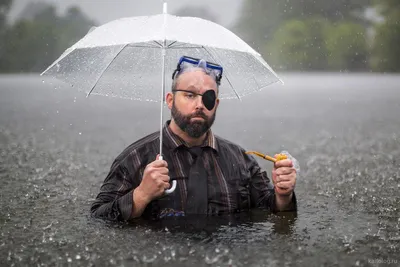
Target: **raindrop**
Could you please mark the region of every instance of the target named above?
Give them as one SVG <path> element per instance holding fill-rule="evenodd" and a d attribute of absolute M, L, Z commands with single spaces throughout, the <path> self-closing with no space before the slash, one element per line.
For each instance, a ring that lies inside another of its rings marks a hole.
<path fill-rule="evenodd" d="M 73 261 L 71 260 L 73 259 L 69 258 L 68 257 L 67 262 L 71 263 Z"/>
<path fill-rule="evenodd" d="M 80 260 L 81 258 L 82 257 L 78 254 L 77 256 L 76 254 L 76 260 Z"/>
<path fill-rule="evenodd" d="M 80 133 L 79 131 L 79 135 L 82 135 L 81 131 Z"/>
<path fill-rule="evenodd" d="M 142 261 L 145 263 L 151 263 L 155 261 L 157 257 L 157 255 L 152 255 L 152 257 L 148 258 L 145 254 L 142 258 Z"/>
<path fill-rule="evenodd" d="M 42 79 L 42 83 L 45 83 L 44 79 L 43 81 Z"/>

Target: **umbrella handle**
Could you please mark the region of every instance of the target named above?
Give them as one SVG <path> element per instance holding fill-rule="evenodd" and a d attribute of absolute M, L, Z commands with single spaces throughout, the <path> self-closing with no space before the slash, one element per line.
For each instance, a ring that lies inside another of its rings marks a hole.
<path fill-rule="evenodd" d="M 176 188 L 177 182 L 178 181 L 174 180 L 172 182 L 172 187 L 169 189 L 165 190 L 165 194 L 167 195 L 172 193 L 174 192 Z M 163 158 L 160 154 L 159 159 L 159 160 L 163 160 Z"/>

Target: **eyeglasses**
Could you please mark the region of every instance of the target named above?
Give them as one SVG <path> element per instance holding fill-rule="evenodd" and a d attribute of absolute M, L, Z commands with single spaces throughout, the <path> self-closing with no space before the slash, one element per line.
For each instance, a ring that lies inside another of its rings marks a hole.
<path fill-rule="evenodd" d="M 222 66 L 218 65 L 218 64 L 206 61 L 202 59 L 199 59 L 187 56 L 182 56 L 179 61 L 176 69 L 173 73 L 172 78 L 173 80 L 178 75 L 184 70 L 188 68 L 191 68 L 196 67 L 201 68 L 205 70 L 207 74 L 214 76 L 218 85 L 220 85 L 220 82 L 222 78 L 223 70 Z"/>
<path fill-rule="evenodd" d="M 214 107 L 216 102 L 216 94 L 214 90 L 208 90 L 203 94 L 196 93 L 188 90 L 176 89 L 171 91 L 174 92 L 184 92 L 187 94 L 185 95 L 189 100 L 193 100 L 193 101 L 198 97 L 196 96 L 201 96 L 202 98 L 202 102 L 207 109 L 211 111 Z"/>

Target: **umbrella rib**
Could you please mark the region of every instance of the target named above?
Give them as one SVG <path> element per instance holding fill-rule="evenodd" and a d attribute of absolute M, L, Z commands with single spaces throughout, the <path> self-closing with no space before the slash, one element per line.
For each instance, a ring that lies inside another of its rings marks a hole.
<path fill-rule="evenodd" d="M 229 78 L 228 77 L 229 72 L 227 70 L 226 72 L 226 76 L 225 76 L 227 80 L 235 94 L 238 99 L 241 100 L 241 98 L 238 93 L 233 86 Z M 203 47 L 205 50 L 211 57 L 214 61 L 214 62 L 218 62 L 216 54 L 214 57 L 213 54 L 209 51 L 203 46 Z"/>
<path fill-rule="evenodd" d="M 162 44 L 155 40 L 152 41 L 159 45 L 160 49 L 161 48 L 164 46 Z"/>
<path fill-rule="evenodd" d="M 202 46 L 174 46 L 172 47 L 167 47 L 170 49 L 184 49 L 199 48 L 205 48 Z"/>
<path fill-rule="evenodd" d="M 159 48 L 159 46 L 157 45 L 155 45 L 151 43 L 146 43 L 150 45 L 147 45 L 149 46 L 143 45 L 129 44 L 128 47 L 132 47 L 147 48 Z"/>
<path fill-rule="evenodd" d="M 89 92 L 86 97 L 90 97 L 89 96 L 97 85 L 99 81 L 102 77 L 103 75 L 114 61 L 118 56 L 124 49 L 128 44 L 125 44 L 121 49 L 107 65 L 107 66 L 103 71 L 100 76 L 96 81 L 95 83 Z"/>
<path fill-rule="evenodd" d="M 174 41 L 168 45 L 167 48 L 171 48 L 173 44 L 177 43 L 177 41 Z"/>

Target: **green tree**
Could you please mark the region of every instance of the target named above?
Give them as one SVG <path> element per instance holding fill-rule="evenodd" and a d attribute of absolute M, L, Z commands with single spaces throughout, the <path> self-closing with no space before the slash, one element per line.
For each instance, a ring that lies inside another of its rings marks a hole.
<path fill-rule="evenodd" d="M 6 30 L 4 39 L 3 52 L 0 56 L 0 72 L 41 72 L 64 52 L 64 50 L 83 37 L 94 24 L 92 21 L 88 20 L 80 10 L 76 8 L 70 8 L 63 17 L 57 16 L 54 6 L 49 6 L 34 16 L 33 20 L 22 20 L 17 22 Z"/>
<path fill-rule="evenodd" d="M 393 17 L 391 14 L 392 13 L 396 13 L 399 9 L 400 11 L 400 1 L 396 0 L 374 0 L 375 6 L 380 14 L 386 17 L 388 16 Z"/>
<path fill-rule="evenodd" d="M 333 1 L 327 0 L 321 0 L 317 1 L 313 0 L 286 0 L 285 8 L 284 12 L 286 18 L 307 18 L 311 16 L 321 16 L 330 20 L 330 21 L 353 20 L 358 20 L 361 12 L 365 10 L 365 8 L 370 6 L 372 0 L 337 0 Z"/>
<path fill-rule="evenodd" d="M 376 71 L 395 72 L 400 72 L 400 18 L 400 8 L 392 10 L 387 14 L 383 23 L 376 26 L 376 31 L 374 44 L 373 51 L 372 50 L 373 55 L 371 61 L 372 68 Z"/>
<path fill-rule="evenodd" d="M 276 32 L 273 39 L 266 47 L 266 58 L 271 60 L 271 65 L 280 66 L 280 68 L 292 70 L 318 70 L 326 68 L 326 50 L 324 36 L 325 29 L 327 26 L 327 21 L 321 18 L 311 18 L 307 20 L 289 20 L 282 25 Z"/>
<path fill-rule="evenodd" d="M 366 30 L 362 25 L 350 22 L 341 22 L 326 29 L 326 43 L 328 63 L 329 68 L 335 70 L 366 70 L 368 67 L 367 59 L 368 55 L 368 51 L 366 39 Z"/>
<path fill-rule="evenodd" d="M 0 61 L 0 71 L 8 72 L 10 71 L 23 72 L 38 71 L 43 66 L 50 63 L 54 56 L 57 45 L 58 29 L 57 25 L 48 18 L 56 17 L 55 9 L 47 9 L 40 14 L 37 15 L 40 19 L 32 21 L 20 21 L 15 24 L 6 31 L 4 41 L 4 54 Z"/>
<path fill-rule="evenodd" d="M 264 47 L 266 42 L 271 39 L 276 30 L 280 27 L 283 19 L 283 12 L 280 11 L 284 9 L 284 5 L 283 1 L 271 0 L 244 0 L 239 19 L 237 24 L 233 26 L 232 30 L 236 33 L 252 46 L 255 49 L 259 51 Z"/>
<path fill-rule="evenodd" d="M 244 0 L 241 13 L 237 24 L 232 29 L 247 41 L 258 47 L 262 47 L 266 41 L 270 40 L 277 29 L 281 27 L 283 22 L 293 19 L 304 20 L 313 17 L 323 17 L 333 22 L 345 19 L 357 21 L 361 20 L 360 14 L 365 8 L 369 7 L 371 0 L 336 0 L 334 1 L 327 0 Z"/>
<path fill-rule="evenodd" d="M 329 55 L 326 45 L 326 26 L 330 24 L 336 24 L 346 21 L 349 23 L 357 23 L 366 26 L 366 22 L 361 14 L 370 4 L 372 0 L 338 0 L 334 1 L 328 0 L 245 0 L 243 3 L 241 16 L 233 29 L 236 33 L 267 58 L 273 67 L 281 67 L 286 69 L 317 70 L 324 70 L 329 68 L 328 59 Z M 365 61 L 361 55 L 360 57 L 365 65 Z"/>
<path fill-rule="evenodd" d="M 6 23 L 6 19 L 7 15 L 12 3 L 12 0 L 0 0 L 0 33 L 4 30 Z"/>

